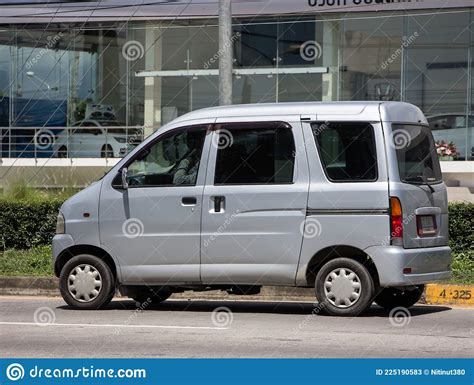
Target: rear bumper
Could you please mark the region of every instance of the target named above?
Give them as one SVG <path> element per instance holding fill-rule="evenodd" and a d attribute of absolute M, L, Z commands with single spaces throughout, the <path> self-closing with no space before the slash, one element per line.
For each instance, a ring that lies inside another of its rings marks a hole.
<path fill-rule="evenodd" d="M 419 285 L 451 278 L 451 250 L 449 246 L 427 248 L 407 249 L 397 246 L 374 246 L 366 249 L 367 254 L 371 257 L 377 269 L 381 287 L 395 286 L 402 286 Z M 406 268 L 411 268 L 411 274 L 404 274 Z"/>

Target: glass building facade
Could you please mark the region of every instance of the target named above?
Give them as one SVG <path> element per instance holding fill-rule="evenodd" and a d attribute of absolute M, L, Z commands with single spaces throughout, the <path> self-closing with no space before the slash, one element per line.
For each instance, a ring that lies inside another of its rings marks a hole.
<path fill-rule="evenodd" d="M 451 160 L 472 160 L 474 156 L 473 67 L 474 29 L 474 7 L 453 10 L 388 13 L 326 14 L 271 18 L 234 19 L 233 33 L 234 67 L 233 103 L 366 100 L 405 101 L 418 105 L 429 119 L 436 140 L 450 142 L 456 146 L 456 152 L 447 158 Z M 107 106 L 117 121 L 128 127 L 143 126 L 147 134 L 176 117 L 192 110 L 218 105 L 218 61 L 219 53 L 217 20 L 213 18 L 171 21 L 135 21 L 111 23 L 100 23 L 3 25 L 0 31 L 0 123 L 2 138 L 0 157 L 32 156 L 27 149 L 33 134 L 28 128 L 47 127 L 55 134 L 63 127 L 70 127 L 85 119 L 93 105 Z M 52 156 L 53 151 L 43 151 L 42 156 Z"/>

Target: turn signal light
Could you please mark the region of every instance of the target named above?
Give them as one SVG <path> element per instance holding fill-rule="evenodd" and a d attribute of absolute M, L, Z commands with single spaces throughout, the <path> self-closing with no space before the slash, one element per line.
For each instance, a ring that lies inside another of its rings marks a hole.
<path fill-rule="evenodd" d="M 390 210 L 391 232 L 391 236 L 392 240 L 395 239 L 403 239 L 403 216 L 402 207 L 400 201 L 397 197 L 390 197 Z"/>

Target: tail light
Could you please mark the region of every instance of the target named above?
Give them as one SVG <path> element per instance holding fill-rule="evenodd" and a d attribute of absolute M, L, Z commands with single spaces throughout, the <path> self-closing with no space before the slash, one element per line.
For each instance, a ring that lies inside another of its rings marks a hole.
<path fill-rule="evenodd" d="M 403 213 L 401 204 L 399 199 L 395 197 L 390 197 L 390 211 L 391 233 L 391 237 L 392 241 L 396 239 L 403 239 Z"/>
<path fill-rule="evenodd" d="M 437 228 L 436 217 L 435 215 L 418 215 L 417 218 L 417 232 L 419 237 L 431 237 L 436 236 L 437 232 Z"/>

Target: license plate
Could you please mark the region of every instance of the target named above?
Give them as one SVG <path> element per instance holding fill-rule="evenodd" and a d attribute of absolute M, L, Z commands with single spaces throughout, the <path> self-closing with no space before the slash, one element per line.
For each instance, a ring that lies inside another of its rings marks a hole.
<path fill-rule="evenodd" d="M 425 216 L 418 216 L 418 232 L 419 236 L 431 236 L 436 234 L 437 232 L 436 220 L 434 216 L 432 215 L 429 215 Z"/>

